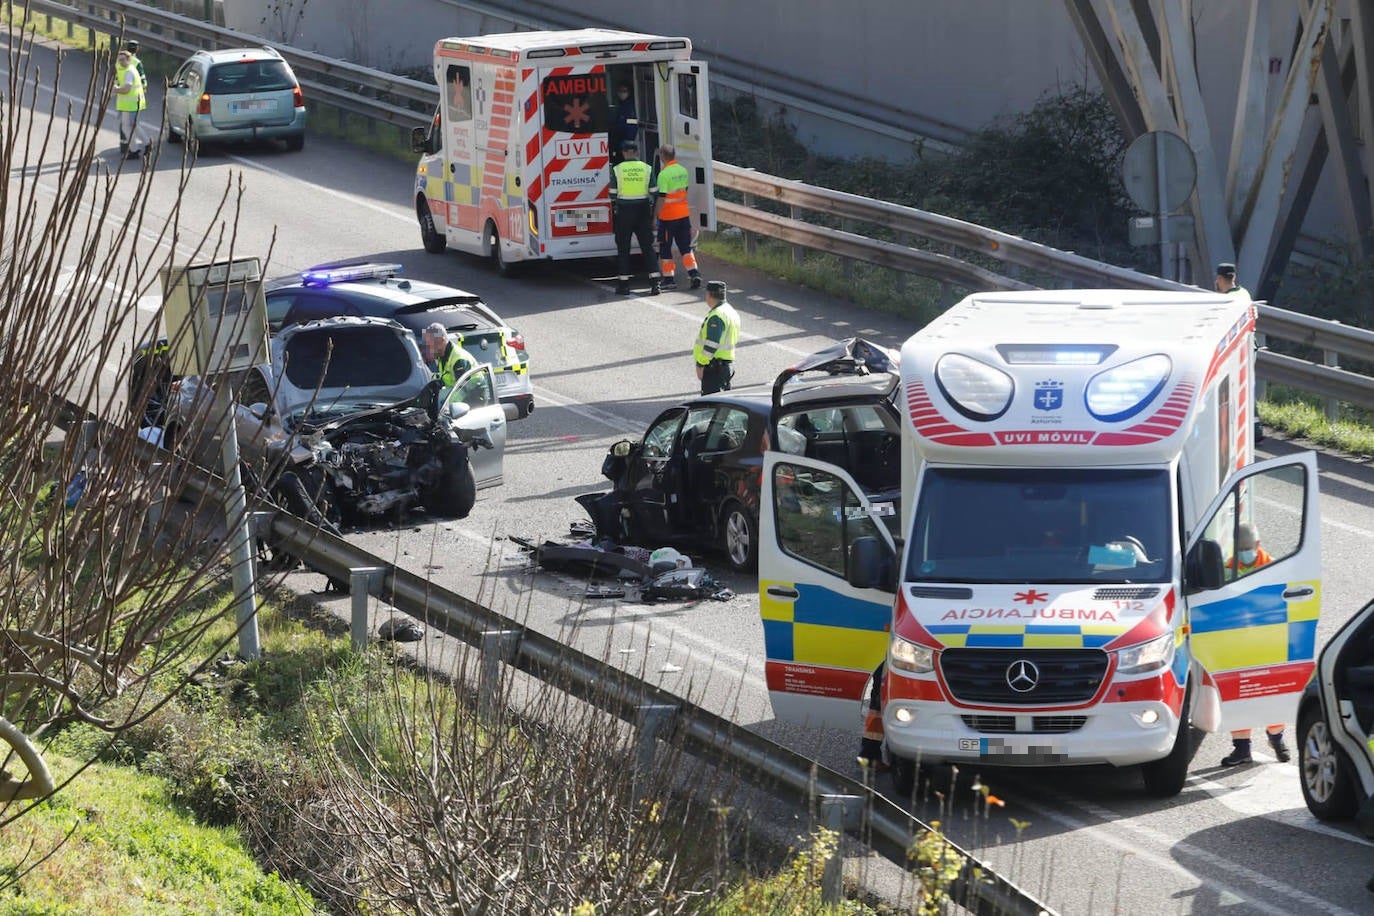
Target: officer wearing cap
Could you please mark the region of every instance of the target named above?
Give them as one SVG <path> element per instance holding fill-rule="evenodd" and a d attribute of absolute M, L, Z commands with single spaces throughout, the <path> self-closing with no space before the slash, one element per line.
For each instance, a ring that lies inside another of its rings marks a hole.
<path fill-rule="evenodd" d="M 1243 287 L 1236 283 L 1237 270 L 1233 263 L 1224 262 L 1217 265 L 1215 287 L 1219 293 L 1242 295 L 1249 299 L 1249 292 Z"/>
<path fill-rule="evenodd" d="M 701 394 L 705 395 L 730 389 L 735 351 L 740 329 L 740 316 L 727 300 L 727 288 L 725 282 L 713 280 L 706 284 L 706 301 L 710 309 L 702 324 L 694 348 L 694 359 L 697 377 L 701 383 Z"/>
<path fill-rule="evenodd" d="M 130 64 L 137 72 L 144 85 L 146 94 L 147 88 L 147 79 L 145 67 L 138 55 L 140 48 L 140 42 L 136 40 L 131 39 L 125 42 L 125 48 L 130 54 Z"/>
<path fill-rule="evenodd" d="M 653 225 L 653 196 L 657 192 L 651 181 L 651 170 L 648 164 L 640 160 L 638 143 L 634 140 L 626 140 L 622 145 L 623 160 L 614 166 L 610 191 L 614 237 L 616 242 L 618 271 L 616 294 L 629 294 L 629 261 L 631 238 L 638 240 L 642 258 L 650 263 L 651 296 L 660 293 L 660 275 L 655 256 Z"/>

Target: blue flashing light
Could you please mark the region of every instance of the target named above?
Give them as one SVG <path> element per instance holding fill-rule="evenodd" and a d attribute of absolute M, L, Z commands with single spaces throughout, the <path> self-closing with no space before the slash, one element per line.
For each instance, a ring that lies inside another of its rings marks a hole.
<path fill-rule="evenodd" d="M 402 265 L 398 263 L 366 263 L 333 268 L 313 269 L 302 272 L 300 276 L 303 283 L 307 285 L 324 286 L 334 283 L 353 281 L 363 279 L 386 278 L 392 277 L 402 272 Z"/>

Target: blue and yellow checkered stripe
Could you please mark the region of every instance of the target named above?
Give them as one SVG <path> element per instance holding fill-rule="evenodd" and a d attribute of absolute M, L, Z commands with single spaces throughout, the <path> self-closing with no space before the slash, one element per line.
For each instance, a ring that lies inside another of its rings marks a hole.
<path fill-rule="evenodd" d="M 930 625 L 925 628 L 946 647 L 979 648 L 1101 648 L 1122 634 L 1121 625 L 1101 624 L 973 624 Z"/>
<path fill-rule="evenodd" d="M 480 168 L 462 164 L 456 164 L 453 169 L 451 179 L 447 179 L 441 174 L 422 173 L 423 192 L 428 199 L 469 206 L 476 205 L 479 199 L 481 174 Z"/>
<path fill-rule="evenodd" d="M 1191 613 L 1193 650 L 1213 672 L 1314 659 L 1316 650 L 1316 629 L 1321 605 L 1319 581 L 1267 585 L 1235 597 L 1194 608 Z M 1285 590 L 1310 586 L 1312 595 L 1295 601 L 1283 599 Z"/>
<path fill-rule="evenodd" d="M 892 610 L 890 604 L 861 601 L 818 586 L 765 580 L 760 582 L 761 610 L 767 658 L 771 660 L 871 671 L 886 655 Z M 768 596 L 769 586 L 795 589 L 799 596 L 790 602 Z"/>

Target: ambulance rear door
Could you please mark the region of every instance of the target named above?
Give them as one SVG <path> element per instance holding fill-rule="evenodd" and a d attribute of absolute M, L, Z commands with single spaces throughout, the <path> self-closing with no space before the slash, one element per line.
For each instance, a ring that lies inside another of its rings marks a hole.
<path fill-rule="evenodd" d="M 1309 452 L 1250 465 L 1232 475 L 1203 518 L 1206 522 L 1190 535 L 1185 574 L 1192 652 L 1215 683 L 1221 698 L 1222 726 L 1227 730 L 1291 722 L 1299 695 L 1313 673 L 1321 595 L 1320 535 L 1316 455 Z M 1247 567 L 1244 556 L 1236 561 L 1236 538 L 1241 524 L 1253 525 L 1264 553 L 1259 564 Z M 1209 575 L 1213 578 L 1220 563 L 1220 582 L 1205 582 Z"/>
<path fill-rule="evenodd" d="M 668 64 L 667 91 L 667 117 L 662 134 L 676 147 L 678 163 L 688 170 L 691 181 L 688 190 L 688 199 L 693 215 L 694 230 L 716 230 L 716 221 L 710 131 L 709 88 L 706 63 L 701 61 L 679 61 Z"/>
<path fill-rule="evenodd" d="M 531 200 L 538 198 L 544 206 L 538 230 L 544 236 L 552 256 L 587 256 L 614 250 L 609 195 L 610 182 L 608 130 L 610 116 L 606 72 L 602 63 L 580 63 L 573 65 L 552 65 L 538 71 L 540 105 L 539 184 L 537 196 L 532 188 L 528 193 Z"/>
<path fill-rule="evenodd" d="M 760 517 L 759 588 L 766 653 L 766 680 L 777 719 L 850 730 L 855 729 L 865 685 L 887 651 L 894 595 L 879 588 L 855 588 L 847 581 L 851 547 L 859 538 L 874 538 L 888 555 L 895 570 L 898 557 L 890 527 L 896 524 L 896 507 L 891 503 L 872 503 L 848 473 L 834 465 L 783 452 L 765 452 Z"/>

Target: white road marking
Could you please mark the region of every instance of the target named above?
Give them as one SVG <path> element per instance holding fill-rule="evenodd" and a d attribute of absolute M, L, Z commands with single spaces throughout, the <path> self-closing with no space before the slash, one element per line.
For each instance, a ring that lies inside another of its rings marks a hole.
<path fill-rule="evenodd" d="M 1373 848 L 1374 843 L 1351 832 L 1334 827 L 1317 820 L 1306 808 L 1296 767 L 1272 762 L 1266 755 L 1256 752 L 1255 757 L 1266 762 L 1246 768 L 1241 774 L 1244 781 L 1228 784 L 1214 781 L 1201 776 L 1190 777 L 1189 784 L 1201 789 L 1225 807 L 1245 817 L 1259 817 L 1296 828 Z"/>

